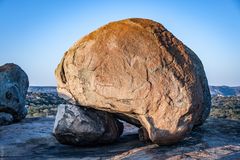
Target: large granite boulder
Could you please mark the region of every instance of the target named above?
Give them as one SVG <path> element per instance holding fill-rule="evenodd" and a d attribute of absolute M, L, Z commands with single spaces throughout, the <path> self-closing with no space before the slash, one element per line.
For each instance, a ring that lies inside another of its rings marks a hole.
<path fill-rule="evenodd" d="M 123 124 L 113 117 L 110 113 L 99 111 L 93 109 L 81 108 L 81 107 L 69 104 L 63 104 L 58 106 L 58 110 L 55 121 L 53 132 L 54 135 L 59 142 L 63 144 L 80 145 L 78 146 L 85 145 L 90 145 L 94 146 L 95 145 L 109 143 L 113 142 L 119 138 L 123 131 Z"/>
<path fill-rule="evenodd" d="M 141 133 L 149 137 L 152 142 L 159 144 L 169 144 L 174 143 L 184 138 L 187 133 L 192 129 L 194 125 L 199 125 L 203 123 L 209 114 L 211 102 L 211 99 L 207 80 L 202 63 L 194 52 L 186 46 L 164 27 L 160 24 L 151 20 L 145 19 L 133 18 L 110 23 L 89 34 L 78 41 L 66 52 L 55 72 L 56 76 L 59 94 L 64 98 L 83 106 L 114 113 L 122 119 L 142 128 Z"/>
<path fill-rule="evenodd" d="M 25 107 L 25 100 L 29 83 L 27 74 L 18 66 L 14 64 L 10 63 L 2 66 L 0 66 L 0 125 L 10 124 L 10 123 L 18 121 L 24 118 L 27 114 L 27 110 Z"/>

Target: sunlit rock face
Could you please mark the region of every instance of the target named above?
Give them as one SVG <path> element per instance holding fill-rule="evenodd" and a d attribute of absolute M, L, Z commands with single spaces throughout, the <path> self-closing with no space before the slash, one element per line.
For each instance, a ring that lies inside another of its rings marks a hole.
<path fill-rule="evenodd" d="M 10 63 L 0 66 L 0 125 L 3 125 L 10 124 L 13 122 L 19 121 L 24 118 L 27 114 L 27 110 L 25 107 L 25 100 L 29 83 L 27 74 L 17 65 Z"/>
<path fill-rule="evenodd" d="M 202 124 L 209 115 L 211 100 L 207 80 L 202 63 L 194 52 L 186 46 L 170 32 L 159 23 L 147 19 L 133 18 L 110 23 L 85 36 L 74 44 L 65 54 L 55 72 L 59 94 L 66 99 L 79 105 L 117 114 L 122 119 L 142 128 L 146 139 L 148 138 L 153 142 L 159 144 L 171 144 L 183 139 L 193 126 Z"/>

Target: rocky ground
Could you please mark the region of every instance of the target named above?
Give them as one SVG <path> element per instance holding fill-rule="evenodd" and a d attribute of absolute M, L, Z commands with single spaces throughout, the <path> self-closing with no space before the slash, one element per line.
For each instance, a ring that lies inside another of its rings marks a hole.
<path fill-rule="evenodd" d="M 177 144 L 170 146 L 159 146 L 149 143 L 143 143 L 138 140 L 137 129 L 134 127 L 125 123 L 125 128 L 123 136 L 116 142 L 112 144 L 95 147 L 77 147 L 62 145 L 58 143 L 52 135 L 52 131 L 54 120 L 54 118 L 45 118 L 41 117 L 39 118 L 25 118 L 22 122 L 10 125 L 0 127 L 0 135 L 1 139 L 0 146 L 0 159 L 77 159 L 81 158 L 86 159 L 144 159 L 146 160 L 151 159 L 230 159 L 238 159 L 240 156 L 240 140 L 239 136 L 240 130 L 240 122 L 231 120 L 221 119 L 223 120 L 209 118 L 206 123 L 202 126 L 194 129 L 184 140 Z"/>
<path fill-rule="evenodd" d="M 58 94 L 51 92 L 46 93 L 40 92 L 29 92 L 27 96 L 27 100 L 26 104 L 29 111 L 28 117 L 20 122 L 10 125 L 0 127 L 0 159 L 77 159 L 81 158 L 86 159 L 236 159 L 240 158 L 240 128 L 239 111 L 240 97 L 216 97 L 212 98 L 213 108 L 211 112 L 211 116 L 204 125 L 196 128 L 182 141 L 176 145 L 168 146 L 158 146 L 154 144 L 140 142 L 138 139 L 137 128 L 124 122 L 125 129 L 124 133 L 118 141 L 110 145 L 106 145 L 95 147 L 77 147 L 62 145 L 58 143 L 52 134 L 54 119 L 58 105 L 68 103 L 56 95 Z"/>

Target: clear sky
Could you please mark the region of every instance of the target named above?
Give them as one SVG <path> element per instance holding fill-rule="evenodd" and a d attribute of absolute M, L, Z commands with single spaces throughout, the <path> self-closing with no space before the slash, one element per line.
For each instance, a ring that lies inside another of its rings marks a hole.
<path fill-rule="evenodd" d="M 10 62 L 18 64 L 25 70 L 29 77 L 30 81 L 30 85 L 56 85 L 54 74 L 54 70 L 61 59 L 64 53 L 72 44 L 83 36 L 105 24 L 112 21 L 133 17 L 146 18 L 160 22 L 177 37 L 181 40 L 197 54 L 203 62 L 208 79 L 210 85 L 226 85 L 235 86 L 240 85 L 240 0 L 174 0 L 113 0 L 106 1 L 102 0 L 97 1 L 85 0 L 11 0 L 0 0 L 0 65 Z"/>

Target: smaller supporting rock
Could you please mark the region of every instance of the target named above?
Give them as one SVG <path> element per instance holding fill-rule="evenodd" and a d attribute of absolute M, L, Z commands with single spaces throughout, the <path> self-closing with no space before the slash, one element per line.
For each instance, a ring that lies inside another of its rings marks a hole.
<path fill-rule="evenodd" d="M 55 121 L 53 132 L 54 135 L 59 142 L 63 144 L 74 145 L 93 145 L 111 143 L 115 141 L 122 134 L 123 130 L 123 124 L 113 117 L 110 113 L 99 111 L 92 109 L 83 108 L 79 106 L 72 105 L 66 104 L 62 104 L 58 106 L 58 110 Z"/>

